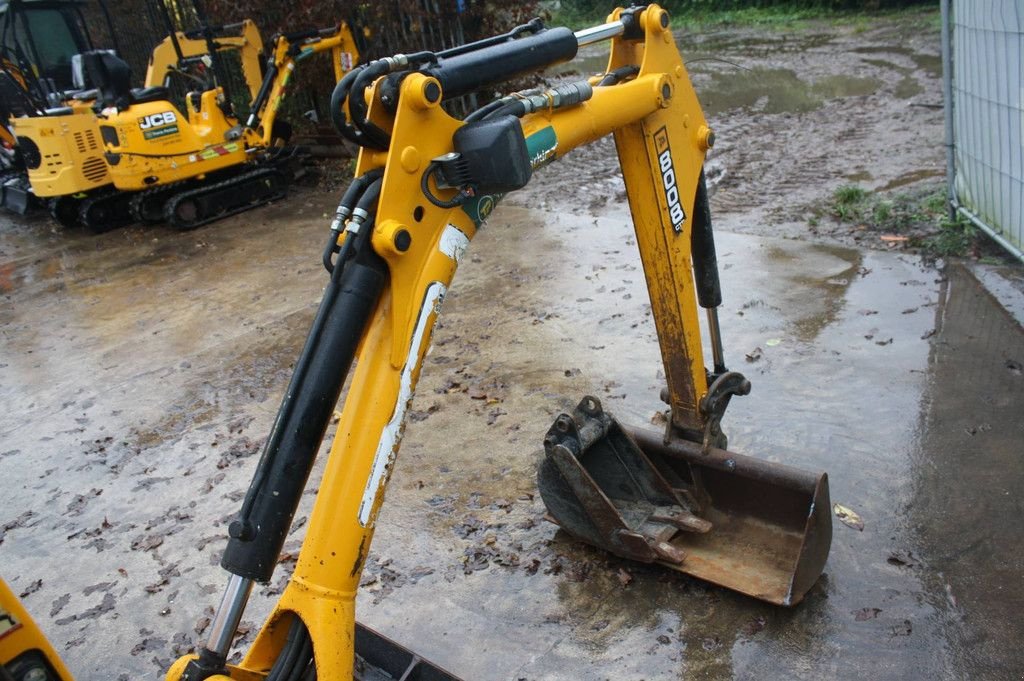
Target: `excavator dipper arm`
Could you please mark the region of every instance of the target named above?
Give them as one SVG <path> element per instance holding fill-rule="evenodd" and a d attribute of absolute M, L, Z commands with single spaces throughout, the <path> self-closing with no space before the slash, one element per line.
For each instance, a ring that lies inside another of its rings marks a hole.
<path fill-rule="evenodd" d="M 666 11 L 654 5 L 613 12 L 607 24 L 575 34 L 567 29 L 544 29 L 535 21 L 509 34 L 441 53 L 401 55 L 363 65 L 341 79 L 332 101 L 345 109 L 332 112 L 346 136 L 363 143 L 353 183 L 340 202 L 323 258 L 331 277 L 238 519 L 232 523 L 222 565 L 232 575 L 200 655 L 180 659 L 167 674 L 169 681 L 212 679 L 313 679 L 336 681 L 357 678 L 362 658 L 354 602 L 388 481 L 395 466 L 407 414 L 433 330 L 457 268 L 474 235 L 505 193 L 525 186 L 536 169 L 607 134 L 614 134 L 629 198 L 665 366 L 672 425 L 669 440 L 682 434 L 699 443 L 708 423 L 709 372 L 705 369 L 698 320 L 698 292 L 691 261 L 691 232 L 702 207 L 695 207 L 704 154 L 714 141 L 675 45 Z M 238 666 L 224 662 L 253 583 L 269 581 L 349 368 L 358 358 L 294 572 L 272 614 Z M 611 54 L 606 74 L 548 90 L 516 93 L 459 120 L 446 114 L 442 101 L 575 56 L 579 45 L 611 38 Z M 709 507 L 697 473 L 655 461 L 656 482 L 644 488 L 668 495 L 679 508 L 663 509 L 650 520 L 713 536 L 716 531 L 700 513 Z M 652 560 L 687 565 L 684 552 L 662 531 L 656 544 L 638 528 L 615 528 L 612 516 L 602 520 L 627 548 L 655 547 Z M 429 665 L 402 678 L 455 678 Z M 571 451 L 576 445 L 567 435 L 551 445 Z M 597 405 L 588 413 L 609 428 Z"/>

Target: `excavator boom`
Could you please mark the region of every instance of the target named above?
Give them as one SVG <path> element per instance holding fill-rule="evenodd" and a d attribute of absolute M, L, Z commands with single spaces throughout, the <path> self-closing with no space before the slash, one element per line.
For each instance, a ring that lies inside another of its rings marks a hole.
<path fill-rule="evenodd" d="M 357 67 L 337 84 L 331 110 L 340 132 L 362 147 L 354 181 L 340 202 L 322 260 L 330 275 L 317 316 L 227 546 L 221 565 L 232 575 L 207 642 L 196 657 L 182 658 L 169 672 L 168 681 L 235 678 L 298 678 L 310 668 L 323 680 L 351 679 L 358 661 L 354 600 L 425 353 L 456 269 L 477 230 L 505 194 L 525 186 L 536 169 L 608 134 L 615 135 L 667 377 L 668 429 L 661 437 L 624 430 L 589 397 L 574 414 L 560 416 L 545 439 L 547 456 L 538 481 L 552 517 L 573 535 L 628 558 L 661 563 L 778 604 L 796 604 L 821 573 L 830 539 L 826 478 L 726 453 L 721 421 L 731 396 L 749 393 L 749 381 L 725 368 L 720 339 L 712 332 L 713 368 L 705 367 L 697 308 L 704 306 L 713 326 L 720 297 L 702 169 L 705 154 L 714 141 L 672 37 L 667 11 L 652 5 L 613 12 L 607 24 L 578 34 L 532 22 L 505 35 L 445 52 L 398 55 Z M 348 371 L 358 357 L 295 570 L 272 614 L 239 666 L 225 664 L 227 649 L 253 584 L 269 580 Z M 580 45 L 611 38 L 611 54 L 605 75 L 544 90 L 514 93 L 457 121 L 440 105 L 447 100 L 574 57 Z M 751 497 L 737 501 L 732 486 Z"/>
<path fill-rule="evenodd" d="M 560 415 L 543 438 L 545 453 L 537 481 L 551 517 L 573 536 L 628 559 L 654 562 L 783 606 L 797 604 L 818 578 L 827 557 L 831 534 L 826 477 L 728 452 L 721 422 L 730 398 L 750 392 L 749 380 L 726 368 L 715 311 L 721 300 L 702 165 L 714 141 L 672 37 L 667 11 L 653 4 L 614 11 L 606 24 L 578 33 L 532 21 L 506 34 L 449 50 L 389 57 L 356 67 L 339 81 L 332 98 L 332 116 L 342 135 L 361 146 L 354 180 L 340 200 L 322 257 L 328 276 L 322 299 L 238 516 L 231 524 L 221 564 L 230 577 L 200 650 L 173 663 L 167 681 L 275 681 L 377 679 L 387 665 L 391 679 L 451 679 L 456 677 L 356 624 L 355 599 L 390 476 L 396 466 L 407 414 L 441 308 L 469 243 L 505 194 L 527 186 L 536 169 L 608 134 L 615 137 L 666 375 L 667 428 L 659 434 L 622 427 L 594 397 L 584 396 L 573 413 Z M 270 581 L 352 364 L 356 364 L 293 573 L 272 612 L 238 665 L 228 663 L 228 654 L 254 584 Z M 574 58 L 580 45 L 610 39 L 612 49 L 605 74 L 550 88 L 511 93 L 459 120 L 445 112 L 444 101 Z M 712 355 L 708 368 L 701 340 L 700 307 L 706 310 Z"/>

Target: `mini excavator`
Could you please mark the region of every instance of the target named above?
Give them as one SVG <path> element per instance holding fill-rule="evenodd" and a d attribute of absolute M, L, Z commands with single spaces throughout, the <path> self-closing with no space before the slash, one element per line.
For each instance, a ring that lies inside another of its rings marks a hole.
<path fill-rule="evenodd" d="M 253 97 L 248 117 L 243 123 L 235 114 L 224 65 L 219 58 L 214 34 L 207 27 L 200 30 L 211 65 L 212 82 L 203 82 L 185 96 L 186 110 L 184 114 L 167 99 L 167 91 L 136 95 L 129 86 L 127 64 L 106 52 L 86 54 L 86 67 L 99 88 L 99 126 L 111 179 L 117 192 L 89 197 L 80 206 L 79 217 L 84 225 L 98 231 L 132 218 L 147 223 L 165 221 L 178 230 L 190 229 L 282 197 L 302 163 L 297 148 L 285 146 L 292 130 L 276 117 L 297 64 L 316 54 L 330 51 L 336 79 L 341 79 L 359 59 L 353 34 L 345 22 L 325 28 L 275 35 L 262 82 Z M 184 60 L 175 34 L 170 34 L 181 64 Z M 196 2 L 202 26 L 209 26 Z"/>
<path fill-rule="evenodd" d="M 3 53 L 0 75 L 0 114 L 5 115 L 0 137 L 14 153 L 12 165 L 2 181 L 4 208 L 24 214 L 35 200 L 46 202 L 54 220 L 70 228 L 78 223 L 80 204 L 87 197 L 114 192 L 94 109 L 98 92 L 87 79 L 81 56 L 96 49 L 77 0 L 17 0 L 0 9 L 0 43 Z M 132 91 L 134 96 L 147 96 L 170 84 L 174 77 L 185 77 L 193 65 L 205 66 L 209 44 L 194 32 L 176 32 L 167 11 L 163 13 L 169 35 L 152 51 L 143 87 Z M 243 77 L 253 98 L 262 83 L 261 63 L 263 43 L 256 25 L 248 19 L 236 24 L 212 27 L 218 54 L 237 53 Z M 104 30 L 113 38 L 113 54 L 118 52 L 117 38 L 105 1 L 96 4 L 107 21 Z"/>
<path fill-rule="evenodd" d="M 42 108 L 35 115 L 12 118 L 11 125 L 25 162 L 27 177 L 33 195 L 47 202 L 51 216 L 64 227 L 78 226 L 82 202 L 116 194 L 106 160 L 95 110 L 98 89 L 90 89 L 63 92 L 63 106 Z M 194 33 L 171 34 L 155 47 L 151 55 L 143 87 L 131 90 L 135 99 L 150 97 L 155 93 L 166 95 L 166 87 L 176 74 L 185 74 L 190 64 L 206 64 L 208 42 L 196 38 Z M 217 53 L 234 52 L 238 54 L 244 80 L 254 97 L 261 84 L 260 62 L 263 46 L 258 29 L 250 19 L 238 23 L 215 27 Z M 115 226 L 120 223 L 116 219 L 103 223 L 103 227 Z"/>
<path fill-rule="evenodd" d="M 221 564 L 231 575 L 201 650 L 172 664 L 167 681 L 413 679 L 457 678 L 355 622 L 355 596 L 403 434 L 403 426 L 442 302 L 471 240 L 503 195 L 526 186 L 536 169 L 606 135 L 614 134 L 666 373 L 667 428 L 661 433 L 623 427 L 590 395 L 556 419 L 543 439 L 545 456 L 538 473 L 539 490 L 553 520 L 572 536 L 622 557 L 678 570 L 783 607 L 796 605 L 819 578 L 829 553 L 831 532 L 827 477 L 727 451 L 721 421 L 732 397 L 749 393 L 751 383 L 726 367 L 715 308 L 722 302 L 702 165 L 714 141 L 675 45 L 667 12 L 655 4 L 613 11 L 606 24 L 576 33 L 531 22 L 508 33 L 446 51 L 397 55 L 359 66 L 339 81 L 332 98 L 332 113 L 342 134 L 361 146 L 354 180 L 341 198 L 322 257 L 328 276 L 322 301 L 229 539 Z M 270 580 L 314 461 L 353 361 L 358 358 L 294 572 L 258 637 L 236 666 L 226 660 L 253 585 Z M 572 59 L 580 46 L 610 39 L 611 53 L 605 74 L 548 89 L 514 92 L 458 120 L 444 112 L 443 101 Z M 706 367 L 697 308 L 706 309 L 712 358 Z"/>

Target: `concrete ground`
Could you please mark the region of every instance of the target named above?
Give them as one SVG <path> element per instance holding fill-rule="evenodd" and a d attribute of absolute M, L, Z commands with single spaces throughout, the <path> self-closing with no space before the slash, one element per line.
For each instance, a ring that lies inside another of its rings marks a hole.
<path fill-rule="evenodd" d="M 941 270 L 903 253 L 768 235 L 759 204 L 743 207 L 758 188 L 735 179 L 759 148 L 757 135 L 717 157 L 726 174 L 715 195 L 725 302 L 721 314 L 728 363 L 752 379 L 753 394 L 733 401 L 725 422 L 732 450 L 829 473 L 832 500 L 860 514 L 863 530 L 834 521 L 834 539 L 825 575 L 797 608 L 782 610 L 659 568 L 636 565 L 577 544 L 546 521 L 534 484 L 541 439 L 556 415 L 591 393 L 625 423 L 656 423 L 663 377 L 631 228 L 614 191 L 614 175 L 575 182 L 557 165 L 495 214 L 474 241 L 444 304 L 365 573 L 358 605 L 360 619 L 468 680 L 480 679 L 1017 678 L 1024 672 L 1024 560 L 1020 494 L 1024 487 L 1024 340 L 1020 268 L 953 264 Z M 153 679 L 200 639 L 226 580 L 218 556 L 316 307 L 324 277 L 318 258 L 335 196 L 303 190 L 286 201 L 188 233 L 136 226 L 99 236 L 63 231 L 41 218 L 0 223 L 0 490 L 0 570 L 81 679 Z M 251 638 L 287 573 L 286 559 L 275 582 L 258 590 L 244 620 L 242 643 Z M 915 132 L 903 142 L 916 161 L 942 162 Z M 873 178 L 880 186 L 900 178 L 907 169 L 890 157 Z M 908 130 L 934 129 L 932 111 L 906 111 Z M 298 550 L 310 494 L 285 550 Z M 835 106 L 871 108 L 871 98 L 851 95 Z M 575 208 L 557 211 L 553 184 Z"/>

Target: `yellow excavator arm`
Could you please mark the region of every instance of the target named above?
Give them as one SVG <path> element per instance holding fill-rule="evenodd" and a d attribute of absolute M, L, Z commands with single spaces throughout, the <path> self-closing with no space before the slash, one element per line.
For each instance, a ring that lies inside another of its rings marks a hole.
<path fill-rule="evenodd" d="M 274 122 L 297 64 L 316 54 L 329 51 L 336 82 L 340 81 L 359 61 L 359 52 L 349 25 L 343 21 L 337 25 L 318 30 L 304 31 L 276 36 L 273 42 L 273 51 L 263 86 L 254 96 L 253 109 L 246 126 L 258 135 L 263 146 L 268 146 L 272 143 Z"/>
<path fill-rule="evenodd" d="M 475 235 L 503 196 L 527 185 L 536 169 L 608 134 L 614 135 L 650 296 L 667 381 L 668 427 L 659 435 L 623 428 L 593 398 L 586 395 L 572 414 L 561 414 L 543 438 L 546 457 L 538 472 L 539 491 L 553 518 L 573 536 L 627 558 L 664 565 L 781 605 L 797 604 L 822 572 L 831 536 L 827 478 L 727 452 L 719 423 L 731 396 L 748 393 L 750 382 L 726 368 L 715 313 L 720 293 L 701 165 L 714 140 L 678 52 L 666 11 L 654 4 L 612 12 L 606 24 L 582 31 L 544 27 L 538 19 L 499 36 L 438 53 L 398 55 L 361 65 L 341 78 L 330 101 L 334 122 L 345 137 L 361 146 L 354 179 L 339 203 L 322 258 L 329 275 L 323 298 L 229 539 L 221 562 L 230 578 L 199 653 L 179 659 L 167 673 L 168 681 L 309 679 L 351 681 L 357 665 L 377 664 L 394 678 L 457 678 L 356 624 L 355 599 L 388 482 L 396 464 L 406 418 L 433 330 L 457 268 Z M 239 664 L 227 664 L 228 653 L 254 584 L 269 582 L 352 363 L 356 364 L 294 571 L 277 604 Z M 441 106 L 449 100 L 573 58 L 580 46 L 610 39 L 611 52 L 605 73 L 548 89 L 512 93 L 458 120 Z M 699 308 L 706 308 L 713 366 L 705 366 Z"/>
<path fill-rule="evenodd" d="M 668 13 L 656 5 L 615 11 L 604 25 L 578 33 L 533 22 L 504 35 L 441 53 L 400 55 L 368 63 L 347 74 L 335 89 L 330 110 L 342 134 L 362 147 L 354 181 L 339 204 L 323 259 L 331 279 L 239 517 L 232 523 L 222 565 L 232 575 L 200 655 L 177 661 L 167 680 L 296 678 L 310 668 L 323 681 L 351 680 L 360 637 L 355 616 L 355 597 L 391 472 L 396 464 L 405 421 L 433 329 L 456 270 L 477 230 L 505 194 L 525 186 L 536 169 L 610 133 L 615 137 L 663 356 L 670 414 L 668 431 L 645 450 L 588 396 L 573 415 L 560 416 L 545 439 L 547 458 L 540 471 L 541 494 L 556 520 L 575 536 L 626 557 L 663 564 L 786 606 L 798 602 L 821 573 L 831 536 L 825 476 L 766 470 L 765 463 L 725 451 L 719 423 L 730 396 L 748 393 L 750 382 L 725 368 L 714 310 L 720 298 L 702 171 L 704 156 L 714 141 L 672 37 Z M 239 666 L 225 664 L 227 650 L 253 584 L 268 581 L 348 370 L 358 358 L 294 573 L 269 619 Z M 546 90 L 515 93 L 458 120 L 447 114 L 441 102 L 574 57 L 580 45 L 611 39 L 611 53 L 605 74 Z M 793 514 L 750 511 L 749 495 L 784 496 Z M 714 368 L 705 368 L 697 307 L 708 308 Z M 649 509 L 638 524 L 621 509 Z M 763 545 L 778 545 L 777 556 L 748 551 Z M 738 478 L 739 502 L 723 483 Z"/>
<path fill-rule="evenodd" d="M 207 42 L 203 37 L 199 37 L 179 31 L 173 39 L 169 34 L 153 49 L 147 69 L 144 87 L 165 86 L 172 74 L 178 71 L 180 58 L 191 59 L 201 58 L 209 52 Z M 251 97 L 255 97 L 262 81 L 262 71 L 261 62 L 264 46 L 257 26 L 252 20 L 246 19 L 236 24 L 224 27 L 225 31 L 230 30 L 232 34 L 219 36 L 215 40 L 218 51 L 238 51 L 243 76 L 249 89 Z M 176 38 L 180 52 L 180 57 L 174 43 Z"/>

